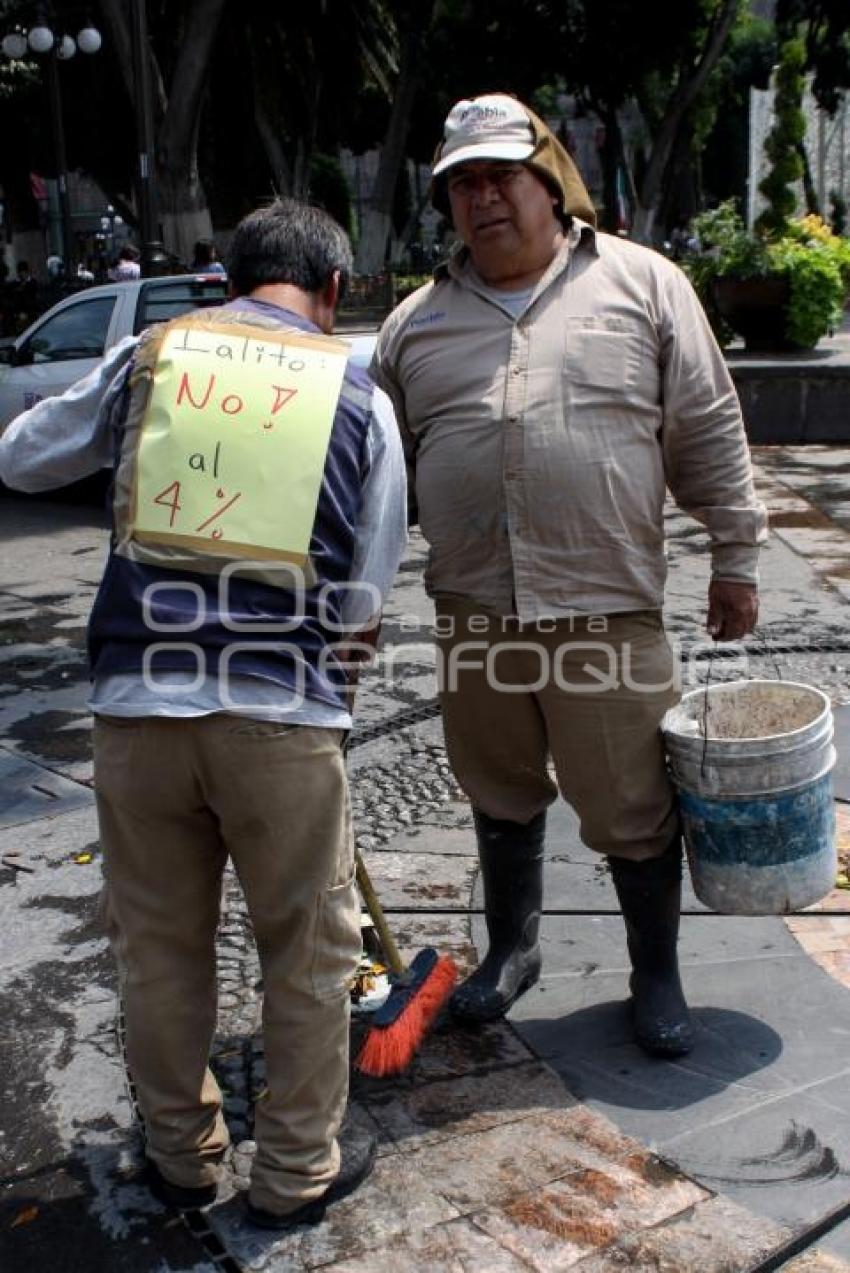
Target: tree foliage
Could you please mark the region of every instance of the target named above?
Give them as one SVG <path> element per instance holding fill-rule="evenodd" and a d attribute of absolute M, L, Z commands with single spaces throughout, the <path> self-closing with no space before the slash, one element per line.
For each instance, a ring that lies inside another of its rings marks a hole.
<path fill-rule="evenodd" d="M 771 164 L 770 170 L 758 187 L 769 203 L 756 222 L 756 228 L 765 234 L 781 234 L 796 208 L 796 193 L 793 186 L 803 176 L 803 164 L 800 154 L 800 147 L 805 135 L 805 120 L 801 107 L 804 85 L 805 48 L 802 40 L 796 38 L 785 41 L 781 49 L 776 79 L 774 124 L 765 141 L 765 153 Z"/>
<path fill-rule="evenodd" d="M 776 24 L 781 38 L 785 40 L 798 36 L 803 39 L 805 47 L 804 68 L 813 74 L 812 91 L 817 103 L 830 114 L 835 114 L 845 89 L 850 88 L 850 4 L 845 0 L 778 0 L 776 10 Z"/>
<path fill-rule="evenodd" d="M 238 6 L 225 0 L 147 0 L 155 107 L 157 169 L 166 234 L 181 252 L 212 224 L 227 227 L 253 205 L 277 192 L 318 199 L 346 216 L 349 203 L 341 174 L 331 160 L 341 147 L 382 150 L 378 177 L 361 231 L 361 263 L 382 264 L 390 234 L 404 238 L 416 222 L 416 201 L 402 209 L 407 184 L 399 179 L 406 158 L 429 163 L 449 106 L 461 97 L 500 90 L 554 109 L 559 91 L 569 92 L 604 123 L 605 219 L 611 225 L 616 174 L 626 168 L 619 116 L 626 101 L 638 101 L 647 129 L 645 160 L 635 175 L 640 230 L 649 238 L 654 220 L 675 210 L 674 181 L 689 173 L 710 136 L 744 115 L 748 85 L 762 82 L 775 48 L 773 30 L 748 18 L 747 0 L 656 0 L 650 12 L 628 0 L 318 0 L 297 7 Z M 100 54 L 61 65 L 69 165 L 90 171 L 126 220 L 133 221 L 136 154 L 128 17 L 131 0 L 99 0 L 104 46 Z M 41 69 L 34 57 L 14 67 L 0 63 L 0 182 L 23 209 L 30 200 L 26 173 L 52 174 L 52 145 Z M 777 19 L 785 39 L 800 36 L 819 101 L 832 110 L 850 77 L 850 4 L 845 0 L 778 0 Z M 22 8 L 23 0 L 0 0 L 0 20 Z M 741 165 L 743 125 L 734 133 L 736 164 Z"/>

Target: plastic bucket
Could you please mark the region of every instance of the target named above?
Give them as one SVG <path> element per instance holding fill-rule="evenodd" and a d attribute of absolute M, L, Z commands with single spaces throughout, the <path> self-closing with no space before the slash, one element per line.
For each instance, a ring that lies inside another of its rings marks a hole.
<path fill-rule="evenodd" d="M 661 721 L 671 775 L 678 792 L 683 829 L 695 894 L 705 905 L 719 913 L 757 915 L 786 913 L 812 904 L 830 893 L 838 873 L 832 772 L 835 763 L 832 714 L 828 698 L 817 688 L 793 682 L 750 680 L 716 685 L 687 693 Z"/>

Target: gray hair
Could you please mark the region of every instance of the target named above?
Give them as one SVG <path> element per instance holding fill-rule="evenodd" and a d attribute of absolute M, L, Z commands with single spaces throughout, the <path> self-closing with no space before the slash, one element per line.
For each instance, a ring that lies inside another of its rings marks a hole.
<path fill-rule="evenodd" d="M 228 276 L 237 295 L 246 295 L 263 284 L 287 283 L 309 293 L 319 292 L 325 288 L 333 274 L 338 270 L 340 278 L 340 298 L 344 295 L 353 267 L 352 252 L 348 236 L 339 224 L 323 210 L 292 199 L 278 199 L 269 205 L 254 211 L 241 220 L 234 231 L 228 246 L 226 264 Z"/>

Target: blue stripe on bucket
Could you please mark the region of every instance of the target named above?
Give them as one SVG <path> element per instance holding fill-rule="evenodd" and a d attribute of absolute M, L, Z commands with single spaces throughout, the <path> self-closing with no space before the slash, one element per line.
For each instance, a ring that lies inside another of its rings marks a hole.
<path fill-rule="evenodd" d="M 827 774 L 807 786 L 785 794 L 739 799 L 707 799 L 680 788 L 678 794 L 684 833 L 689 846 L 696 856 L 708 862 L 728 864 L 739 863 L 757 867 L 795 861 L 822 852 L 834 843 L 835 831 L 834 802 L 831 775 Z"/>

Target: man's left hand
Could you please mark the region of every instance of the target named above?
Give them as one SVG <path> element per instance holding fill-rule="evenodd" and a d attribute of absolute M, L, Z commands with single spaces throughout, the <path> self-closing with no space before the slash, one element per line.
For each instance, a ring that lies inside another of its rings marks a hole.
<path fill-rule="evenodd" d="M 758 591 L 755 585 L 737 581 L 715 579 L 710 582 L 708 597 L 707 631 L 716 641 L 731 641 L 740 639 L 753 631 L 758 619 Z"/>

